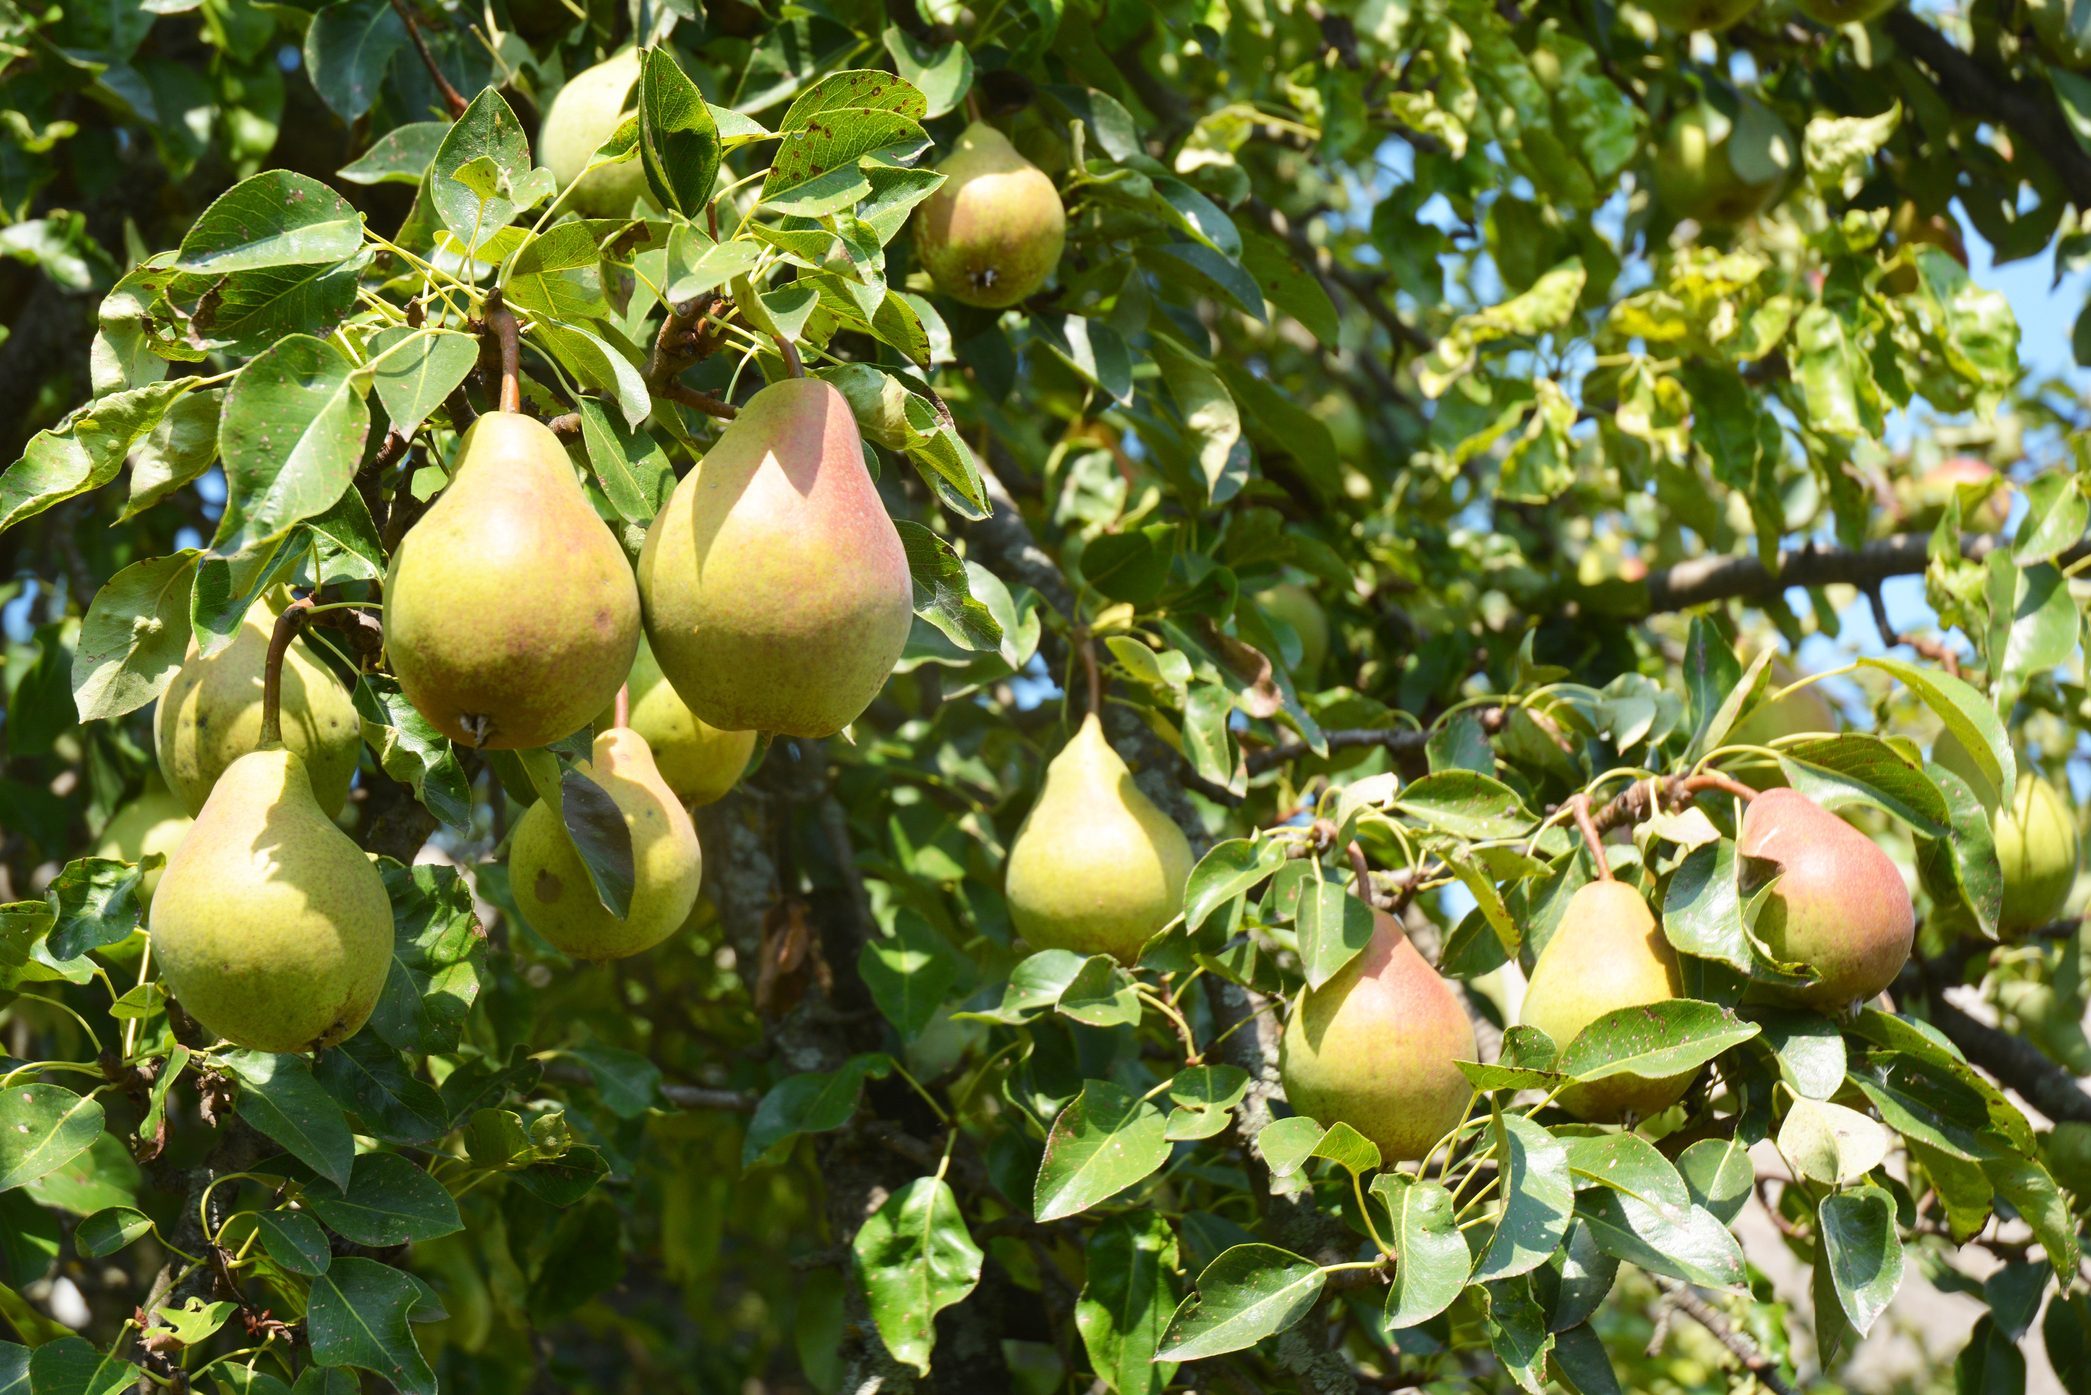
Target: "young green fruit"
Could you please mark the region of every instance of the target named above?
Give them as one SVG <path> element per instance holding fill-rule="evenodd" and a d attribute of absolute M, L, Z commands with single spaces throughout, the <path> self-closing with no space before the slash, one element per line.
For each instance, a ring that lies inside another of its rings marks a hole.
<path fill-rule="evenodd" d="M 376 867 L 316 803 L 304 760 L 288 749 L 271 747 L 242 756 L 227 769 L 166 867 L 154 897 L 150 920 L 153 956 L 173 996 L 204 1028 L 245 1048 L 280 1053 L 313 1051 L 344 1040 L 361 1028 L 377 1002 L 391 965 L 394 934 L 389 896 Z"/>
<path fill-rule="evenodd" d="M 627 684 L 629 695 L 628 726 L 643 737 L 665 782 L 685 806 L 693 808 L 713 803 L 731 789 L 746 769 L 758 735 L 751 731 L 721 731 L 697 718 L 665 679 L 649 645 L 642 637 Z M 613 726 L 613 714 L 607 711 L 596 718 L 598 731 Z"/>
<path fill-rule="evenodd" d="M 631 567 L 616 539 L 588 503 L 559 439 L 543 424 L 514 413 L 495 412 L 480 416 L 464 434 L 449 486 L 395 549 L 385 588 L 384 626 L 387 656 L 408 700 L 450 739 L 483 749 L 532 749 L 574 733 L 613 698 L 631 666 L 640 631 L 638 598 Z"/>
<path fill-rule="evenodd" d="M 1770 862 L 1778 878 L 1755 928 L 1777 960 L 1804 964 L 1816 971 L 1817 981 L 1784 994 L 1801 1003 L 1836 1012 L 1876 996 L 1893 981 L 1908 959 L 1913 942 L 1914 913 L 1907 887 L 1892 860 L 1870 838 L 1795 790 L 1781 787 L 1760 793 L 1746 808 L 1736 843 L 1741 856 Z"/>
<path fill-rule="evenodd" d="M 996 309 L 1016 304 L 1038 290 L 1056 270 L 1065 242 L 1065 212 L 1052 180 L 1020 154 L 1000 131 L 976 121 L 963 132 L 953 153 L 936 167 L 947 179 L 912 216 L 917 255 L 940 290 L 965 304 Z"/>
<path fill-rule="evenodd" d="M 160 699 L 154 715 L 155 747 L 159 768 L 168 788 L 192 815 L 202 809 L 220 775 L 237 759 L 260 748 L 264 668 L 273 628 L 288 598 L 277 593 L 254 603 L 229 643 L 206 658 L 192 637 L 182 666 Z M 284 744 L 302 758 L 309 772 L 314 797 L 330 817 L 345 804 L 362 747 L 360 721 L 348 693 L 330 671 L 293 642 L 282 665 L 280 717 Z"/>
<path fill-rule="evenodd" d="M 626 917 L 619 918 L 601 903 L 579 853 L 556 810 L 540 800 L 518 820 L 509 855 L 510 885 L 518 908 L 530 927 L 566 954 L 589 961 L 618 959 L 642 952 L 665 940 L 690 918 L 701 883 L 701 852 L 692 820 L 658 771 L 645 739 L 629 728 L 616 728 L 595 738 L 592 760 L 581 765 L 581 772 L 608 793 L 630 833 L 635 881 Z"/>
<path fill-rule="evenodd" d="M 104 828 L 94 856 L 137 864 L 150 853 L 170 858 L 194 822 L 191 814 L 157 779 L 150 779 L 139 797 L 119 810 Z M 138 894 L 141 905 L 148 908 L 165 869 L 164 865 L 143 874 Z"/>
<path fill-rule="evenodd" d="M 1655 16 L 1664 27 L 1676 32 L 1721 31 L 1733 26 L 1757 8 L 1758 0 L 1641 0 L 1642 6 Z"/>
<path fill-rule="evenodd" d="M 1777 194 L 1793 165 L 1795 148 L 1792 137 L 1778 117 L 1746 93 L 1731 101 L 1703 98 L 1671 118 L 1654 166 L 1654 187 L 1660 199 L 1673 214 L 1713 227 L 1742 222 L 1766 207 Z"/>
<path fill-rule="evenodd" d="M 1372 939 L 1360 954 L 1319 988 L 1303 990 L 1286 1022 L 1280 1041 L 1280 1072 L 1286 1096 L 1294 1110 L 1327 1126 L 1342 1121 L 1378 1145 L 1386 1162 L 1419 1159 L 1460 1121 L 1472 1091 L 1456 1062 L 1476 1059 L 1474 1029 L 1454 990 L 1417 951 L 1393 917 L 1376 912 Z"/>
<path fill-rule="evenodd" d="M 637 156 L 581 176 L 600 147 L 612 137 L 631 110 L 631 97 L 641 72 L 641 54 L 629 48 L 571 78 L 547 107 L 540 131 L 537 155 L 540 162 L 552 171 L 562 190 L 573 184 L 565 205 L 586 217 L 625 217 L 648 189 L 642 163 Z"/>
<path fill-rule="evenodd" d="M 1992 821 L 1996 848 L 2005 889 L 1998 927 L 2006 935 L 2048 924 L 2060 916 L 2074 887 L 2079 864 L 2079 842 L 2074 812 L 2055 786 L 2029 772 L 2021 772 L 2009 807 L 1997 811 Z"/>
<path fill-rule="evenodd" d="M 878 694 L 902 652 L 912 623 L 912 581 L 901 540 L 864 465 L 863 446 L 845 397 L 822 379 L 792 377 L 757 392 L 675 491 L 648 531 L 637 568 L 647 636 L 664 676 L 696 717 L 721 730 L 823 738 L 854 721 Z"/>
<path fill-rule="evenodd" d="M 1085 955 L 1107 954 L 1131 966 L 1145 943 L 1181 911 L 1184 886 L 1194 859 L 1181 829 L 1139 790 L 1126 764 L 1109 745 L 1093 712 L 1047 767 L 1043 789 L 1011 845 L 1005 873 L 1005 893 L 1014 924 L 1033 950 L 1059 948 Z"/>
<path fill-rule="evenodd" d="M 1297 672 L 1301 678 L 1311 680 L 1318 676 L 1329 650 L 1330 626 L 1326 612 L 1310 591 L 1295 582 L 1281 582 L 1259 595 L 1258 599 L 1267 614 L 1292 629 L 1300 641 L 1301 657 Z"/>
<path fill-rule="evenodd" d="M 1575 892 L 1535 965 L 1522 1008 L 1521 1022 L 1545 1031 L 1563 1051 L 1592 1022 L 1609 1012 L 1675 999 L 1683 991 L 1677 959 L 1642 894 L 1631 885 L 1616 880 L 1591 882 Z M 1627 1115 L 1645 1119 L 1680 1099 L 1696 1072 L 1654 1079 L 1619 1074 L 1564 1091 L 1557 1100 L 1566 1110 L 1585 1120 L 1615 1121 Z"/>

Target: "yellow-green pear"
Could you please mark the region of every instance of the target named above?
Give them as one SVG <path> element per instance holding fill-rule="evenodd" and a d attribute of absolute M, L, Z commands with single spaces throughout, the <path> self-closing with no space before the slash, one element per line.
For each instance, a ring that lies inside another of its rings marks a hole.
<path fill-rule="evenodd" d="M 1798 150 L 1790 131 L 1770 109 L 1746 94 L 1720 94 L 1720 100 L 1705 96 L 1670 119 L 1652 169 L 1654 188 L 1664 204 L 1676 216 L 1715 226 L 1740 223 L 1770 205 L 1793 168 Z"/>
<path fill-rule="evenodd" d="M 1373 936 L 1361 953 L 1318 989 L 1303 989 L 1286 1022 L 1280 1041 L 1280 1071 L 1286 1097 L 1294 1110 L 1325 1125 L 1344 1122 L 1378 1145 L 1386 1162 L 1419 1159 L 1458 1122 L 1473 1091 L 1456 1062 L 1477 1058 L 1473 1026 L 1452 986 L 1419 954 L 1394 917 L 1376 912 Z"/>
<path fill-rule="evenodd" d="M 591 507 L 560 440 L 541 422 L 507 411 L 481 415 L 463 434 L 449 486 L 395 549 L 385 587 L 384 631 L 387 657 L 407 699 L 451 740 L 484 749 L 532 749 L 571 735 L 614 698 L 632 664 L 640 629 L 638 597 L 631 567 L 615 537 Z"/>
<path fill-rule="evenodd" d="M 624 118 L 633 111 L 634 91 L 641 73 L 641 53 L 636 49 L 627 49 L 575 75 L 560 89 L 546 110 L 540 130 L 536 159 L 552 171 L 562 191 L 573 185 L 564 205 L 587 217 L 623 217 L 632 213 L 635 201 L 649 190 L 639 156 L 600 168 L 581 177 L 600 147 L 614 135 Z"/>
<path fill-rule="evenodd" d="M 1546 1032 L 1563 1051 L 1592 1022 L 1609 1012 L 1670 1000 L 1682 992 L 1679 964 L 1643 895 L 1629 883 L 1603 879 L 1585 885 L 1574 894 L 1535 965 L 1521 1011 L 1521 1022 Z M 1585 1120 L 1615 1121 L 1627 1115 L 1646 1119 L 1679 1100 L 1696 1071 L 1658 1079 L 1617 1075 L 1564 1091 L 1557 1101 L 1567 1110 Z"/>
<path fill-rule="evenodd" d="M 158 779 L 149 778 L 145 788 L 136 799 L 121 807 L 104 828 L 94 856 L 136 864 L 151 853 L 170 858 L 194 822 L 191 814 Z M 144 872 L 138 893 L 141 905 L 148 908 L 165 867 Z"/>
<path fill-rule="evenodd" d="M 509 855 L 510 886 L 518 908 L 530 927 L 567 955 L 590 961 L 618 959 L 642 952 L 665 940 L 689 919 L 697 900 L 701 879 L 701 852 L 691 817 L 661 777 L 645 739 L 629 728 L 615 728 L 595 738 L 592 759 L 580 766 L 582 773 L 605 791 L 621 813 L 631 839 L 635 881 L 626 917 L 619 918 L 602 904 L 579 853 L 558 812 L 543 800 L 532 806 L 517 823 Z"/>
<path fill-rule="evenodd" d="M 1895 864 L 1879 846 L 1854 827 L 1790 787 L 1760 792 L 1747 806 L 1737 836 L 1737 852 L 1745 858 L 1762 860 L 1776 879 L 1755 929 L 1778 961 L 1808 965 L 1818 975 L 1812 984 L 1780 995 L 1828 1011 L 1840 1011 L 1874 997 L 1892 983 L 1909 958 L 1914 936 L 1914 912 L 1907 886 Z M 1754 873 L 1746 877 L 1745 894 L 1752 894 L 1763 879 Z"/>
<path fill-rule="evenodd" d="M 759 391 L 676 489 L 649 529 L 637 564 L 647 638 L 666 678 L 695 716 L 721 731 L 766 732 L 809 738 L 829 736 L 855 720 L 879 693 L 905 646 L 912 623 L 912 585 L 905 550 L 864 464 L 863 445 L 847 401 L 836 388 L 817 378 L 788 378 Z"/>
<path fill-rule="evenodd" d="M 273 746 L 243 756 L 227 769 L 163 872 L 150 914 L 151 948 L 167 986 L 184 1010 L 212 1033 L 250 1049 L 282 1053 L 313 1051 L 346 1039 L 362 1027 L 379 998 L 392 962 L 394 935 L 389 895 L 375 866 L 315 801 L 305 762 L 291 750 Z"/>
<path fill-rule="evenodd" d="M 628 726 L 645 739 L 661 777 L 687 807 L 696 808 L 715 802 L 733 787 L 747 767 L 758 735 L 753 731 L 722 731 L 697 718 L 663 676 L 649 644 L 642 638 L 627 684 L 629 693 Z M 599 714 L 595 724 L 600 731 L 614 725 L 612 713 Z"/>
<path fill-rule="evenodd" d="M 1327 615 L 1319 602 L 1306 587 L 1290 581 L 1279 583 L 1259 595 L 1258 600 L 1268 615 L 1283 622 L 1294 631 L 1300 642 L 1301 658 L 1297 671 L 1300 677 L 1311 680 L 1317 677 L 1326 658 L 1330 641 L 1330 627 Z"/>
<path fill-rule="evenodd" d="M 1003 134 L 985 123 L 973 122 L 961 135 L 954 152 L 936 167 L 947 180 L 917 208 L 912 222 L 918 258 L 942 292 L 969 305 L 998 309 L 1013 305 L 1037 291 L 1056 270 L 1065 241 L 1065 212 L 1053 180 L 1023 157 Z"/>
<path fill-rule="evenodd" d="M 1034 951 L 1057 947 L 1085 955 L 1108 954 L 1128 965 L 1136 962 L 1143 944 L 1181 911 L 1184 886 L 1194 861 L 1188 842 L 1178 826 L 1139 790 L 1127 766 L 1109 744 L 1093 712 L 1047 768 L 1042 791 L 1010 846 L 1004 889 L 1015 926 Z"/>
<path fill-rule="evenodd" d="M 2009 807 L 1998 810 L 1992 820 L 1996 849 L 2005 887 L 1998 927 L 2005 935 L 2037 928 L 2061 916 L 2075 883 L 2079 862 L 2079 841 L 2074 811 L 2055 786 L 2030 772 L 2021 772 Z"/>
<path fill-rule="evenodd" d="M 288 598 L 275 592 L 252 605 L 230 642 L 206 658 L 192 638 L 183 665 L 159 700 L 153 719 L 158 767 L 168 788 L 191 814 L 201 811 L 219 776 L 237 759 L 260 748 L 264 670 L 275 623 Z M 331 818 L 345 803 L 361 751 L 361 725 L 348 692 L 334 674 L 293 641 L 281 669 L 280 717 L 284 744 L 301 758 L 309 773 L 314 799 Z"/>

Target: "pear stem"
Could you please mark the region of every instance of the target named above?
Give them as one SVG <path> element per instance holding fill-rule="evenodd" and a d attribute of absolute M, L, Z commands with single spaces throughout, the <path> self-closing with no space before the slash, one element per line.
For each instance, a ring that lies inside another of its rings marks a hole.
<path fill-rule="evenodd" d="M 1756 797 L 1758 791 L 1727 775 L 1717 772 L 1707 772 L 1685 778 L 1678 786 L 1679 791 L 1687 796 L 1709 789 L 1728 793 L 1747 805 Z"/>
<path fill-rule="evenodd" d="M 1579 793 L 1570 800 L 1571 810 L 1595 865 L 1599 880 L 1610 881 L 1614 879 L 1603 848 L 1602 836 L 1591 816 L 1588 794 Z"/>
<path fill-rule="evenodd" d="M 983 120 L 982 108 L 977 89 L 969 86 L 965 99 L 965 105 L 969 121 L 977 124 Z"/>
<path fill-rule="evenodd" d="M 787 336 L 777 332 L 773 337 L 784 360 L 787 376 L 791 378 L 802 378 L 807 375 L 797 345 Z"/>
<path fill-rule="evenodd" d="M 456 89 L 441 70 L 421 33 L 417 20 L 403 0 L 390 0 L 391 6 L 400 18 L 419 57 L 442 97 L 453 118 L 459 117 L 467 110 L 469 103 Z"/>
<path fill-rule="evenodd" d="M 1075 647 L 1084 671 L 1087 693 L 1087 712 L 1101 719 L 1103 695 L 1101 672 L 1097 662 L 1093 641 L 1085 625 L 1078 629 Z"/>
<path fill-rule="evenodd" d="M 1360 843 L 1354 840 L 1347 845 L 1347 853 L 1352 867 L 1356 894 L 1368 905 L 1375 905 L 1370 877 L 1369 865 L 1365 851 Z"/>
<path fill-rule="evenodd" d="M 521 409 L 519 354 L 520 327 L 512 311 L 507 308 L 499 287 L 487 291 L 484 317 L 487 327 L 495 334 L 500 356 L 501 372 L 498 410 L 509 413 L 519 413 Z"/>
<path fill-rule="evenodd" d="M 613 704 L 613 724 L 617 729 L 629 726 L 630 698 L 629 684 L 620 685 Z"/>
<path fill-rule="evenodd" d="M 262 717 L 260 735 L 262 747 L 281 745 L 280 705 L 281 693 L 281 672 L 290 644 L 313 607 L 312 598 L 304 597 L 291 602 L 275 623 L 265 661 Z"/>

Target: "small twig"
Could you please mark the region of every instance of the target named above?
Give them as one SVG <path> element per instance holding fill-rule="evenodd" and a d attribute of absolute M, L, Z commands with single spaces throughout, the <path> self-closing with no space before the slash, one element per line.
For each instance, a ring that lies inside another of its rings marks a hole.
<path fill-rule="evenodd" d="M 282 739 L 280 718 L 281 672 L 289 646 L 313 605 L 309 596 L 292 601 L 275 623 L 266 655 L 260 740 L 264 748 L 280 744 Z"/>
<path fill-rule="evenodd" d="M 1873 617 L 1884 644 L 1889 647 L 1906 646 L 1919 656 L 1937 664 L 1951 676 L 1958 678 L 1960 674 L 1959 656 L 1951 647 L 1940 640 L 1899 631 L 1890 621 L 1879 585 L 1875 584 L 1864 588 Z"/>
<path fill-rule="evenodd" d="M 486 297 L 484 316 L 487 329 L 495 335 L 500 357 L 500 377 L 499 410 L 510 413 L 520 412 L 522 405 L 520 386 L 520 326 L 513 313 L 506 306 L 499 287 L 488 290 Z"/>
<path fill-rule="evenodd" d="M 470 104 L 454 87 L 440 69 L 421 32 L 418 22 L 404 0 L 390 0 L 391 5 L 402 21 L 416 51 L 454 119 L 463 115 Z"/>
<path fill-rule="evenodd" d="M 1793 1386 L 1781 1375 L 1777 1362 L 1760 1350 L 1752 1340 L 1735 1329 L 1724 1315 L 1682 1282 L 1662 1275 L 1653 1275 L 1654 1281 L 1672 1305 L 1706 1330 L 1741 1363 L 1745 1370 L 1774 1395 L 1798 1395 Z"/>
<path fill-rule="evenodd" d="M 582 430 L 582 419 L 579 413 L 566 413 L 549 419 L 545 424 L 553 433 L 563 439 L 569 439 L 579 436 Z"/>
<path fill-rule="evenodd" d="M 691 408 L 703 414 L 722 420 L 731 421 L 737 417 L 738 409 L 716 397 L 674 381 L 659 384 L 653 389 L 654 395 Z"/>
<path fill-rule="evenodd" d="M 1593 860 L 1599 880 L 1612 881 L 1613 877 L 1603 846 L 1602 835 L 1592 818 L 1587 794 L 1579 793 L 1570 800 L 1571 811 Z"/>
<path fill-rule="evenodd" d="M 1331 729 L 1322 733 L 1327 751 L 1377 747 L 1398 755 L 1424 750 L 1433 732 L 1427 729 L 1406 728 Z M 1246 760 L 1248 772 L 1255 775 L 1289 762 L 1318 754 L 1303 740 L 1289 739 L 1260 750 L 1247 753 Z M 1508 710 L 1500 707 L 1477 708 L 1484 731 L 1492 734 L 1501 730 Z"/>
<path fill-rule="evenodd" d="M 1726 774 L 1709 771 L 1677 781 L 1676 788 L 1678 793 L 1688 796 L 1709 789 L 1716 790 L 1732 795 L 1746 805 L 1757 796 L 1758 791 Z"/>

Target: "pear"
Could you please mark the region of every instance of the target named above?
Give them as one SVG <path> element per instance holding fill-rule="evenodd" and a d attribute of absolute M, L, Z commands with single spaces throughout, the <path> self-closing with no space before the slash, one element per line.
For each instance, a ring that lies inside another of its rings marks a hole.
<path fill-rule="evenodd" d="M 1663 26 L 1677 32 L 1718 32 L 1731 27 L 1751 13 L 1757 6 L 1758 0 L 1642 0 L 1642 7 L 1652 13 Z"/>
<path fill-rule="evenodd" d="M 1056 270 L 1065 242 L 1065 212 L 1053 181 L 1019 153 L 1003 134 L 981 121 L 963 131 L 954 152 L 936 168 L 947 180 L 921 204 L 912 218 L 917 255 L 939 290 L 966 304 L 995 310 L 1013 305 L 1037 291 Z"/>
<path fill-rule="evenodd" d="M 1534 967 L 1519 1020 L 1545 1032 L 1564 1050 L 1595 1019 L 1612 1011 L 1670 1000 L 1683 992 L 1678 961 L 1642 894 L 1630 884 L 1616 880 L 1591 882 L 1575 892 Z M 1557 1102 L 1581 1119 L 1614 1122 L 1627 1114 L 1644 1119 L 1667 1108 L 1683 1095 L 1695 1072 L 1655 1079 L 1620 1074 L 1565 1091 Z"/>
<path fill-rule="evenodd" d="M 273 746 L 243 756 L 227 769 L 159 880 L 150 917 L 151 947 L 166 984 L 183 1008 L 207 1029 L 245 1048 L 280 1053 L 313 1051 L 344 1040 L 361 1028 L 377 1002 L 392 963 L 393 919 L 388 893 L 375 866 L 316 802 L 304 760 L 288 748 Z"/>
<path fill-rule="evenodd" d="M 636 201 L 649 191 L 643 167 L 637 156 L 581 176 L 599 148 L 615 134 L 624 118 L 633 112 L 631 98 L 642 68 L 640 51 L 628 48 L 572 77 L 558 92 L 546 110 L 540 131 L 536 158 L 553 173 L 561 190 L 581 179 L 566 196 L 566 206 L 586 217 L 614 218 L 631 215 Z"/>
<path fill-rule="evenodd" d="M 1135 963 L 1145 942 L 1181 912 L 1184 887 L 1194 859 L 1181 829 L 1138 789 L 1127 766 L 1109 745 L 1093 712 L 1047 767 L 1043 790 L 1015 837 L 1006 862 L 1005 893 L 1014 924 L 1034 951 L 1057 947 L 1085 955 L 1107 954 L 1128 965 Z"/>
<path fill-rule="evenodd" d="M 1907 886 L 1892 860 L 1870 838 L 1791 787 L 1764 791 L 1748 804 L 1736 841 L 1739 854 L 1771 863 L 1778 879 L 1755 929 L 1778 960 L 1805 964 L 1816 972 L 1816 981 L 1783 995 L 1824 1010 L 1842 1010 L 1876 996 L 1893 981 L 1910 956 L 1915 917 Z"/>
<path fill-rule="evenodd" d="M 864 465 L 863 446 L 847 401 L 834 386 L 815 378 L 789 378 L 758 391 L 679 486 L 648 530 L 637 567 L 647 638 L 667 680 L 695 716 L 719 730 L 769 732 L 807 738 L 828 736 L 855 720 L 877 695 L 903 651 L 912 623 L 912 584 L 905 550 Z"/>
<path fill-rule="evenodd" d="M 1330 627 L 1326 612 L 1308 589 L 1294 582 L 1281 582 L 1259 595 L 1258 599 L 1267 615 L 1291 628 L 1300 641 L 1301 659 L 1296 671 L 1300 677 L 1311 681 L 1317 677 L 1327 656 L 1330 640 Z"/>
<path fill-rule="evenodd" d="M 619 918 L 601 904 L 581 857 L 556 810 L 541 800 L 518 820 L 509 855 L 510 884 L 517 907 L 531 927 L 564 953 L 590 962 L 622 958 L 647 950 L 670 936 L 691 917 L 701 882 L 701 853 L 692 819 L 662 777 L 644 738 L 630 728 L 615 728 L 595 738 L 592 759 L 578 768 L 609 795 L 623 816 L 632 844 L 634 883 L 627 916 Z"/>
<path fill-rule="evenodd" d="M 231 641 L 206 658 L 192 637 L 182 666 L 160 699 L 153 719 L 158 766 L 168 788 L 191 814 L 200 812 L 220 775 L 237 759 L 260 748 L 264 670 L 274 626 L 288 599 L 280 592 L 263 597 L 250 608 Z M 281 669 L 280 715 L 284 744 L 305 761 L 315 799 L 330 818 L 344 806 L 362 748 L 360 721 L 348 692 L 327 668 L 292 643 Z"/>
<path fill-rule="evenodd" d="M 1673 215 L 1717 227 L 1742 222 L 1771 204 L 1792 167 L 1796 149 L 1792 136 L 1775 114 L 1747 94 L 1719 99 L 1704 98 L 1675 115 L 1666 130 L 1654 166 L 1654 188 Z"/>
<path fill-rule="evenodd" d="M 720 731 L 696 717 L 664 678 L 650 646 L 642 637 L 628 681 L 629 708 L 627 725 L 643 737 L 663 780 L 685 806 L 693 808 L 713 803 L 733 787 L 747 767 L 758 735 L 752 731 Z M 595 720 L 599 730 L 613 726 L 613 715 L 607 711 Z"/>
<path fill-rule="evenodd" d="M 2020 773 L 2010 806 L 1997 810 L 1992 820 L 1997 854 L 2003 875 L 2004 893 L 1998 929 L 2007 935 L 2046 925 L 2060 916 L 2074 887 L 2079 863 L 2079 842 L 2074 812 L 2054 785 L 2028 771 Z"/>
<path fill-rule="evenodd" d="M 151 853 L 170 858 L 194 822 L 191 814 L 157 778 L 149 778 L 141 794 L 117 812 L 104 828 L 94 856 L 136 864 Z M 165 869 L 164 865 L 143 874 L 138 894 L 141 905 L 148 908 Z"/>
<path fill-rule="evenodd" d="M 616 539 L 588 503 L 560 441 L 545 425 L 513 412 L 481 415 L 463 434 L 450 485 L 395 549 L 385 587 L 384 627 L 387 656 L 408 700 L 450 739 L 486 749 L 528 749 L 570 736 L 613 699 L 632 663 L 639 635 L 638 600 L 631 567 Z"/>
<path fill-rule="evenodd" d="M 1806 734 L 1833 735 L 1841 729 L 1836 712 L 1818 683 L 1755 708 L 1733 728 L 1722 744 L 1768 746 L 1781 738 Z M 1798 682 L 1802 674 L 1783 657 L 1774 657 L 1768 666 L 1767 692 L 1774 692 Z"/>
<path fill-rule="evenodd" d="M 1893 489 L 1901 516 L 1897 530 L 1928 533 L 1935 530 L 1957 493 L 1962 503 L 1961 527 L 1965 532 L 1996 533 L 2003 530 L 2011 512 L 2011 491 L 2008 480 L 1974 500 L 1975 491 L 1988 487 L 1998 473 L 1986 460 L 1965 455 L 1948 457 L 1920 475 L 1895 479 Z"/>
<path fill-rule="evenodd" d="M 1455 1063 L 1478 1055 L 1473 1027 L 1454 990 L 1416 950 L 1394 917 L 1376 912 L 1373 936 L 1360 954 L 1318 989 L 1304 989 L 1286 1022 L 1280 1041 L 1280 1072 L 1286 1096 L 1294 1110 L 1328 1126 L 1341 1120 L 1377 1144 L 1386 1162 L 1419 1159 L 1460 1120 L 1473 1090 Z"/>

